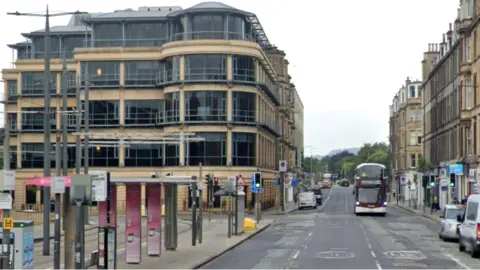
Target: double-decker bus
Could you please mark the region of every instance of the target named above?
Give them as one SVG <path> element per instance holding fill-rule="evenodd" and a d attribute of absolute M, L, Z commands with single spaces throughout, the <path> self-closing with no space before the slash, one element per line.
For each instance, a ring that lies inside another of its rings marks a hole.
<path fill-rule="evenodd" d="M 386 168 L 384 165 L 375 163 L 364 163 L 357 166 L 355 172 L 355 185 L 354 189 L 355 199 L 355 204 L 354 211 L 356 215 L 363 213 L 379 214 L 385 216 L 387 212 L 387 182 L 386 184 L 387 179 L 385 176 L 386 172 Z"/>

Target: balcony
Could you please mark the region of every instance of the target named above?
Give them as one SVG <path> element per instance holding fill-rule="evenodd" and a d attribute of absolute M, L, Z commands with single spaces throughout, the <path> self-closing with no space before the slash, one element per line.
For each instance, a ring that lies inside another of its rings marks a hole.
<path fill-rule="evenodd" d="M 169 70 L 165 71 L 160 71 L 156 79 L 157 81 L 157 85 L 162 86 L 163 84 L 163 86 L 180 82 L 180 70 Z"/>
<path fill-rule="evenodd" d="M 92 89 L 100 89 L 119 88 L 120 86 L 120 75 L 118 74 L 103 74 L 100 76 L 93 76 L 89 78 L 88 79 L 88 86 Z M 82 78 L 82 84 L 84 87 L 86 82 L 85 79 L 86 78 Z"/>
<path fill-rule="evenodd" d="M 234 69 L 233 72 L 233 81 L 255 83 L 256 79 L 256 75 L 255 70 L 249 69 Z"/>
<path fill-rule="evenodd" d="M 237 40 L 255 42 L 254 38 L 247 34 L 219 31 L 221 32 L 213 31 L 200 31 L 198 32 L 190 32 L 178 33 L 170 36 L 169 41 L 173 41 L 194 40 L 210 40 L 214 39 L 219 40 Z"/>
<path fill-rule="evenodd" d="M 460 73 L 466 75 L 471 74 L 472 70 L 472 65 L 471 61 L 462 61 L 460 68 Z"/>
<path fill-rule="evenodd" d="M 160 47 L 167 42 L 166 38 L 161 38 L 157 39 L 85 39 L 83 43 L 84 48 L 94 47 L 98 48 L 105 47 Z"/>
<path fill-rule="evenodd" d="M 209 82 L 226 81 L 227 79 L 227 74 L 225 69 L 223 68 L 191 68 L 186 70 L 185 79 L 186 82 Z"/>
<path fill-rule="evenodd" d="M 45 56 L 44 57 L 44 52 L 34 52 L 26 51 L 26 52 L 20 55 L 19 55 L 17 60 L 27 60 L 36 59 L 43 60 Z M 50 58 L 63 58 L 63 53 L 59 51 L 51 51 L 50 54 Z M 66 55 L 67 58 L 72 57 L 71 53 Z"/>
<path fill-rule="evenodd" d="M 233 112 L 232 118 L 233 122 L 242 123 L 255 123 L 256 119 L 256 114 L 255 110 L 245 110 L 235 109 Z"/>
<path fill-rule="evenodd" d="M 159 74 L 135 74 L 129 75 L 127 74 L 125 78 L 125 87 L 128 88 L 151 88 L 156 86 L 158 81 L 158 78 Z"/>
<path fill-rule="evenodd" d="M 43 83 L 30 84 L 24 83 L 22 85 L 22 91 L 21 95 L 24 97 L 40 97 L 45 95 L 45 93 Z M 56 95 L 56 91 L 57 91 L 55 82 L 51 82 L 49 91 L 51 96 L 52 95 Z"/>

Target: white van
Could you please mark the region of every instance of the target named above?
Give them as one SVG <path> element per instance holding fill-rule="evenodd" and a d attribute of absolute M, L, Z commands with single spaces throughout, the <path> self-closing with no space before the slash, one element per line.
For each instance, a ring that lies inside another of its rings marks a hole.
<path fill-rule="evenodd" d="M 470 195 L 467 201 L 466 206 L 465 214 L 462 216 L 457 216 L 457 220 L 461 223 L 459 227 L 459 251 L 469 251 L 472 257 L 478 257 L 480 253 L 480 195 L 476 194 L 477 195 Z"/>

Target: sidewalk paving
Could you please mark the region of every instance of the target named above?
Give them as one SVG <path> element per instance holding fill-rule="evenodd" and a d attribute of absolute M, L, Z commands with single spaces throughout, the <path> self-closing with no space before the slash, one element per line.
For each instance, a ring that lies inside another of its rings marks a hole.
<path fill-rule="evenodd" d="M 35 243 L 42 242 L 43 240 L 43 225 L 34 225 L 34 241 Z M 90 225 L 86 225 L 85 228 L 86 231 L 92 230 L 98 228 L 98 217 L 95 216 L 90 218 Z M 54 233 L 55 227 L 54 223 L 50 223 L 50 239 L 54 239 Z M 64 236 L 63 223 L 63 218 L 61 221 L 61 234 L 62 238 Z"/>
<path fill-rule="evenodd" d="M 417 206 L 417 209 L 413 209 L 412 205 L 409 206 L 408 202 L 403 203 L 399 201 L 398 204 L 394 201 L 389 205 L 392 206 L 397 207 L 405 210 L 415 214 L 420 215 L 427 218 L 437 222 L 440 222 L 440 216 L 442 212 L 441 210 L 431 213 L 431 208 L 426 206 L 425 208 L 421 205 Z"/>
<path fill-rule="evenodd" d="M 140 264 L 125 264 L 125 254 L 124 250 L 117 253 L 117 269 L 197 269 L 205 265 L 268 228 L 273 222 L 273 220 L 262 220 L 255 231 L 245 232 L 238 236 L 233 235 L 230 239 L 227 235 L 227 219 L 213 219 L 210 221 L 204 219 L 203 230 L 203 241 L 201 244 L 197 242 L 197 246 L 191 246 L 191 231 L 186 232 L 178 235 L 178 248 L 174 251 L 166 251 L 163 247 L 161 257 L 153 257 L 143 256 L 146 254 L 146 242 L 142 246 L 142 260 Z"/>
<path fill-rule="evenodd" d="M 262 215 L 284 215 L 295 211 L 298 210 L 298 205 L 294 202 L 287 202 L 285 205 L 285 212 L 282 212 L 280 205 L 279 207 L 275 206 L 271 208 L 267 209 L 262 212 Z"/>

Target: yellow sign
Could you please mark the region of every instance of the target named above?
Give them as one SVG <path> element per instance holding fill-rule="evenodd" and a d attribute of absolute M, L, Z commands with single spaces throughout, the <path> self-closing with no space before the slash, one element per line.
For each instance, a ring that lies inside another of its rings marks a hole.
<path fill-rule="evenodd" d="M 6 230 L 12 230 L 13 228 L 13 218 L 4 218 L 3 225 L 3 229 Z"/>

